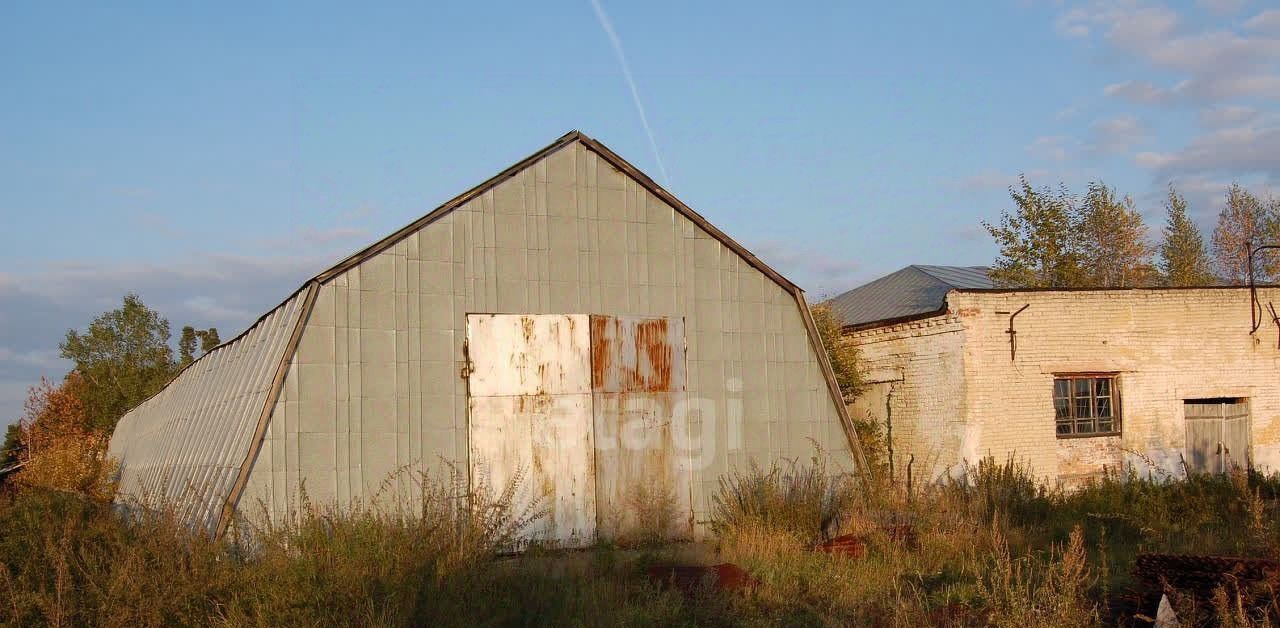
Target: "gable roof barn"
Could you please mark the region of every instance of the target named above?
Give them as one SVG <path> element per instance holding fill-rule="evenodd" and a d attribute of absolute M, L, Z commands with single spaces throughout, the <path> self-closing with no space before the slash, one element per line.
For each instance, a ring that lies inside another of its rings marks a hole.
<path fill-rule="evenodd" d="M 911 265 L 834 297 L 827 302 L 845 327 L 856 327 L 884 321 L 908 318 L 933 313 L 944 307 L 947 292 L 956 289 L 988 289 L 994 287 L 987 267 L 969 266 Z"/>
<path fill-rule="evenodd" d="M 536 533 L 571 545 L 618 533 L 627 523 L 621 498 L 637 481 L 668 481 L 688 514 L 684 534 L 695 535 L 719 476 L 739 464 L 803 455 L 816 442 L 850 470 L 865 470 L 854 432 L 801 290 L 601 143 L 575 130 L 481 184 L 319 274 L 239 335 L 191 363 L 160 392 L 121 417 L 108 452 L 119 461 L 121 494 L 170 501 L 192 525 L 220 535 L 254 503 L 274 519 L 296 513 L 303 485 L 311 503 L 345 503 L 378 498 L 390 475 L 402 469 L 428 470 L 437 461 L 460 464 L 470 478 L 512 479 L 527 471 L 545 474 L 528 482 L 550 505 L 551 516 Z M 648 428 L 638 443 L 627 442 L 640 418 Z"/>

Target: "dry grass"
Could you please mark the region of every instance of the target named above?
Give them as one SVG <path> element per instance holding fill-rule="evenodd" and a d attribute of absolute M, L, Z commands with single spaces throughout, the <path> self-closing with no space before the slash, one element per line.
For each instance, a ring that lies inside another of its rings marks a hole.
<path fill-rule="evenodd" d="M 1041 490 L 1017 464 L 980 463 L 964 482 L 921 488 L 909 499 L 892 485 L 861 488 L 835 476 L 816 458 L 808 463 L 744 471 L 723 481 L 711 527 L 719 532 L 719 550 L 636 542 L 637 550 L 606 547 L 564 554 L 534 547 L 519 557 L 503 557 L 523 527 L 542 514 L 534 507 L 517 513 L 509 492 L 464 491 L 457 477 L 414 479 L 414 498 L 393 508 L 353 507 L 342 511 L 306 506 L 290 518 L 216 542 L 185 530 L 165 508 L 140 511 L 127 519 L 111 507 L 62 492 L 28 490 L 0 502 L 0 625 L 175 625 L 372 626 L 451 625 L 702 625 L 1067 626 L 1127 624 L 1110 606 L 1111 593 L 1124 590 L 1136 551 L 1189 552 L 1275 556 L 1277 481 L 1257 476 L 1199 477 L 1180 482 L 1146 481 L 1131 475 L 1111 478 L 1070 495 Z M 652 563 L 689 559 L 738 563 L 760 582 L 748 595 L 708 592 L 692 598 L 655 588 L 644 575 Z M 1180 616 L 1221 626 L 1266 626 L 1280 614 L 1269 588 L 1228 586 L 1206 601 L 1173 594 Z M 669 503 L 657 488 L 633 499 L 639 537 L 653 542 L 668 527 Z M 865 557 L 854 560 L 807 551 L 814 541 L 836 534 L 857 534 L 866 545 Z"/>

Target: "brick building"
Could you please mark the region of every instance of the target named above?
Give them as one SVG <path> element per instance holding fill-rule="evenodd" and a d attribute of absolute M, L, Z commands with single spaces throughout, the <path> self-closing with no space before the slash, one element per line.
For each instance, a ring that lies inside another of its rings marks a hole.
<path fill-rule="evenodd" d="M 1280 329 L 1265 306 L 1280 299 L 1280 288 L 1259 288 L 1261 326 L 1252 334 L 1249 289 L 1237 287 L 1175 289 L 1016 290 L 991 288 L 981 268 L 910 267 L 832 299 L 835 310 L 845 316 L 845 338 L 859 347 L 868 388 L 850 407 L 854 418 L 872 417 L 889 432 L 897 474 L 913 457 L 916 477 L 954 475 L 983 456 L 1016 457 L 1049 481 L 1066 486 L 1130 464 L 1142 474 L 1182 476 L 1186 469 L 1210 471 L 1248 465 L 1271 473 L 1280 469 Z M 893 314 L 892 318 L 867 319 L 867 311 Z"/>

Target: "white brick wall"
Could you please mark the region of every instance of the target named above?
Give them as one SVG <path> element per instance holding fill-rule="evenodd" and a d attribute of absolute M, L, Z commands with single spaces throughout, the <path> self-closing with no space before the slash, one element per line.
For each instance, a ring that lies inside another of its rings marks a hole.
<path fill-rule="evenodd" d="M 847 337 L 859 345 L 861 363 L 868 386 L 866 391 L 850 408 L 852 418 L 861 419 L 870 416 L 882 424 L 892 446 L 895 473 L 902 475 L 914 455 L 914 472 L 917 477 L 935 475 L 951 464 L 963 440 L 966 427 L 963 367 L 964 330 L 961 318 L 954 314 L 909 323 L 857 332 Z"/>
<path fill-rule="evenodd" d="M 1280 351 L 1277 347 L 1277 327 L 1267 316 L 1258 332 L 1251 337 L 1248 289 L 1196 289 L 1192 290 L 1147 290 L 951 292 L 946 316 L 851 333 L 847 337 L 860 346 L 865 371 L 873 382 L 871 398 L 890 387 L 897 467 L 901 468 L 909 453 L 916 453 L 918 475 L 941 474 L 988 454 L 1002 460 L 1011 455 L 1029 463 L 1039 476 L 1065 483 L 1123 464 L 1134 464 L 1140 472 L 1149 471 L 1144 456 L 1166 473 L 1180 474 L 1185 437 L 1182 401 L 1189 398 L 1242 397 L 1250 399 L 1252 455 L 1256 468 L 1280 472 Z M 1052 394 L 1054 373 L 1115 371 L 1122 405 L 1122 436 L 1067 439 L 1056 438 Z M 1010 359 L 1009 313 L 1030 305 L 1016 320 L 1017 357 Z M 1280 301 L 1280 289 L 1260 289 L 1260 302 Z M 858 402 L 854 408 L 862 413 L 878 403 Z"/>

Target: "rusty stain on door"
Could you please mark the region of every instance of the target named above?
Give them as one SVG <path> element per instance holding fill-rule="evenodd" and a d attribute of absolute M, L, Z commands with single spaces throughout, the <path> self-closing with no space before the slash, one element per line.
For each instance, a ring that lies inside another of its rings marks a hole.
<path fill-rule="evenodd" d="M 591 320 L 591 361 L 592 401 L 596 439 L 597 528 L 602 537 L 623 538 L 641 527 L 668 526 L 667 534 L 685 539 L 692 536 L 691 481 L 690 465 L 681 465 L 677 443 L 687 442 L 687 434 L 676 434 L 687 426 L 673 421 L 675 410 L 685 395 L 686 369 L 683 320 L 678 318 L 653 318 L 592 315 Z"/>
<path fill-rule="evenodd" d="M 586 546 L 598 537 L 625 537 L 643 523 L 651 530 L 659 513 L 665 513 L 668 535 L 685 538 L 692 536 L 691 471 L 678 457 L 677 444 L 688 438 L 672 418 L 685 393 L 686 370 L 683 319 L 572 315 L 471 315 L 467 317 L 469 435 L 472 477 L 486 478 L 497 492 L 522 478 L 516 508 L 537 504 L 549 513 L 529 534 L 567 546 Z"/>
<path fill-rule="evenodd" d="M 591 349 L 592 391 L 600 392 L 671 392 L 684 390 L 685 376 L 683 320 L 679 319 L 622 317 L 591 315 Z"/>

